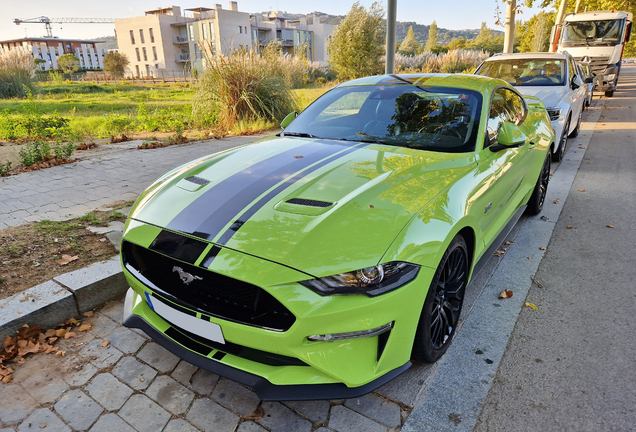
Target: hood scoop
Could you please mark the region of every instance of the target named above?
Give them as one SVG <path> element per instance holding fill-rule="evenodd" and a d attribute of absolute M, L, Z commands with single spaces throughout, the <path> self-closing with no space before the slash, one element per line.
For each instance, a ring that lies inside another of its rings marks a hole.
<path fill-rule="evenodd" d="M 310 199 L 296 198 L 291 198 L 291 199 L 280 201 L 274 208 L 276 210 L 288 213 L 292 213 L 313 216 L 323 214 L 332 208 L 336 203 Z"/>
<path fill-rule="evenodd" d="M 198 190 L 204 186 L 210 183 L 211 181 L 201 177 L 196 176 L 192 176 L 180 180 L 176 186 L 184 190 L 188 191 L 193 192 Z"/>

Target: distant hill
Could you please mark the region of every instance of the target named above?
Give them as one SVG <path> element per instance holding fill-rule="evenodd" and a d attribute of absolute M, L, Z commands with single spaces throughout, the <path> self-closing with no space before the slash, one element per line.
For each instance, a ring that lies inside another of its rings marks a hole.
<path fill-rule="evenodd" d="M 427 42 L 430 25 L 419 24 L 414 22 L 398 22 L 396 24 L 396 42 L 401 43 L 407 35 L 408 30 L 412 25 L 416 41 L 423 45 Z M 479 33 L 480 29 L 450 30 L 438 27 L 438 43 L 441 45 L 447 45 L 452 39 L 461 38 L 468 40 L 474 39 Z M 313 23 L 313 14 L 319 16 L 322 23 L 337 25 L 346 16 L 342 15 L 332 15 L 317 11 L 306 15 L 302 14 L 294 14 L 282 12 L 285 16 L 296 19 L 301 18 L 307 18 L 309 24 Z M 503 34 L 503 31 L 493 30 L 494 35 Z"/>

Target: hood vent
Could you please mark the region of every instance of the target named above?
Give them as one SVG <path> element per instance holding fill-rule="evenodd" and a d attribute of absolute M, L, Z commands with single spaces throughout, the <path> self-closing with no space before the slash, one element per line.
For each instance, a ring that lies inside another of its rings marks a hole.
<path fill-rule="evenodd" d="M 315 200 L 305 199 L 293 198 L 288 200 L 287 199 L 286 203 L 304 206 L 314 207 L 325 208 L 329 207 L 333 205 L 333 203 Z"/>
<path fill-rule="evenodd" d="M 190 176 L 192 177 L 185 178 L 185 180 L 201 186 L 208 184 L 210 181 L 206 179 L 196 176 Z"/>

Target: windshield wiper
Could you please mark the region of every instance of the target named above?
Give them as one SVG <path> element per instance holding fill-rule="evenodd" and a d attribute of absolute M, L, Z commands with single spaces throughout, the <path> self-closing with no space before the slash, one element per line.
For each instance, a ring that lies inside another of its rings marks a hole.
<path fill-rule="evenodd" d="M 320 137 L 306 133 L 298 132 L 283 132 L 282 136 L 298 137 L 313 138 L 320 138 Z"/>
<path fill-rule="evenodd" d="M 359 139 L 339 138 L 336 140 L 345 141 L 358 142 L 365 143 L 369 143 L 386 144 L 386 142 L 380 140 L 368 139 L 363 139 L 365 138 Z"/>

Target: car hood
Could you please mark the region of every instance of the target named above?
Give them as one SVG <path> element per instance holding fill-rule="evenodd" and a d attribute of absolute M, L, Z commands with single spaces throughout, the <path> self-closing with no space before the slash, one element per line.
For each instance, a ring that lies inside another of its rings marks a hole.
<path fill-rule="evenodd" d="M 534 96 L 542 100 L 547 108 L 557 106 L 560 102 L 571 90 L 568 86 L 519 86 L 515 88 L 523 95 Z"/>
<path fill-rule="evenodd" d="M 204 239 L 215 244 L 285 265 L 317 277 L 377 264 L 392 242 L 410 219 L 432 200 L 475 166 L 472 154 L 454 154 L 423 151 L 376 144 L 294 138 L 273 138 L 220 154 L 206 157 L 178 168 L 157 181 L 142 195 L 131 213 L 133 219 Z"/>

